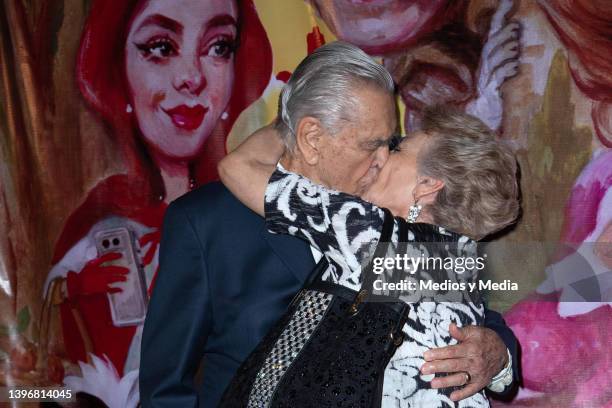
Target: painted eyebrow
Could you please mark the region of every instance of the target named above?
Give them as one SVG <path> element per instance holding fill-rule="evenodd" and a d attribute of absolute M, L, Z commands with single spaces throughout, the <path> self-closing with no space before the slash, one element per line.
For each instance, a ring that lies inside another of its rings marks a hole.
<path fill-rule="evenodd" d="M 237 22 L 235 18 L 232 16 L 228 14 L 222 14 L 213 17 L 206 23 L 206 27 L 205 27 L 207 30 L 211 28 L 222 26 L 232 25 L 237 26 Z"/>
<path fill-rule="evenodd" d="M 161 14 L 154 14 L 147 17 L 139 26 L 136 31 L 137 31 L 149 25 L 159 26 L 175 33 L 178 35 L 182 34 L 183 30 L 183 25 L 177 21 Z M 206 24 L 206 29 L 222 26 L 231 25 L 237 26 L 236 18 L 228 14 L 221 14 L 223 15 L 218 15 L 210 19 Z"/>
<path fill-rule="evenodd" d="M 137 31 L 149 25 L 156 25 L 173 32 L 179 35 L 183 33 L 183 27 L 180 23 L 175 20 L 160 14 L 154 14 L 149 16 L 141 23 L 136 31 Z"/>

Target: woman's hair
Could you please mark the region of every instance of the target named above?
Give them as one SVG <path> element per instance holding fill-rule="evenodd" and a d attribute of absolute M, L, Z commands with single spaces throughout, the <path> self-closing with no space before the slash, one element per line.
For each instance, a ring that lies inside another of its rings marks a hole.
<path fill-rule="evenodd" d="M 114 136 L 125 153 L 128 164 L 136 174 L 148 178 L 155 184 L 162 183 L 158 171 L 152 163 L 139 134 L 139 129 L 136 121 L 126 108 L 130 100 L 125 70 L 125 46 L 130 26 L 134 18 L 148 2 L 144 0 L 93 0 L 87 20 L 83 29 L 76 64 L 76 78 L 81 93 L 90 106 L 102 116 L 112 127 Z M 264 28 L 258 16 L 252 0 L 236 0 L 239 9 L 238 46 L 234 59 L 235 72 L 233 88 L 227 108 L 227 118 L 221 120 L 206 141 L 198 158 L 192 165 L 197 181 L 202 184 L 217 178 L 216 164 L 225 154 L 225 140 L 234 122 L 241 112 L 261 96 L 269 81 L 272 71 L 272 50 Z M 161 188 L 155 185 L 154 190 Z"/>
<path fill-rule="evenodd" d="M 387 70 L 359 48 L 346 42 L 336 41 L 319 47 L 299 64 L 282 90 L 279 100 L 277 127 L 288 149 L 293 149 L 296 143 L 296 127 L 302 118 L 309 116 L 317 118 L 332 135 L 342 128 L 340 121 L 352 121 L 355 101 L 354 91 L 365 85 L 373 86 L 392 95 L 395 87 L 391 76 Z"/>
<path fill-rule="evenodd" d="M 424 110 L 423 131 L 429 135 L 429 139 L 418 159 L 418 174 L 435 178 L 444 182 L 444 186 L 438 193 L 434 203 L 427 208 L 433 218 L 434 223 L 475 239 L 479 239 L 500 230 L 516 221 L 520 210 L 516 160 L 509 147 L 497 139 L 493 131 L 475 117 L 454 109 L 437 106 Z"/>

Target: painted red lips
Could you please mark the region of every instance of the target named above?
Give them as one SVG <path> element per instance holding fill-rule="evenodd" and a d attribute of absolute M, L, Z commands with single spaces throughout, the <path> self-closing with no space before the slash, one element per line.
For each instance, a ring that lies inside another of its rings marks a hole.
<path fill-rule="evenodd" d="M 193 107 L 190 107 L 186 105 L 181 105 L 168 110 L 164 110 L 170 117 L 175 126 L 187 130 L 195 130 L 200 126 L 208 110 L 208 109 L 201 105 L 197 105 Z"/>

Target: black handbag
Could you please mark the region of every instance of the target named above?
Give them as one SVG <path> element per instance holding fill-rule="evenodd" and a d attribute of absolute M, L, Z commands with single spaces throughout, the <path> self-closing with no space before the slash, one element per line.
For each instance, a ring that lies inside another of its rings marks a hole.
<path fill-rule="evenodd" d="M 391 298 L 377 299 L 382 301 L 364 301 L 381 296 L 368 293 L 376 276 L 373 272 L 372 261 L 363 270 L 362 289 L 358 292 L 337 284 L 324 281 L 320 278 L 327 268 L 327 262 L 324 257 L 313 272 L 309 280 L 295 297 L 284 314 L 239 368 L 222 396 L 219 407 L 284 407 L 291 408 L 314 407 L 380 407 L 385 367 L 403 340 L 402 328 L 407 318 L 408 304 Z M 393 230 L 393 215 L 386 209 L 381 237 L 372 258 L 384 256 Z M 400 221 L 400 229 L 405 230 L 406 224 Z"/>

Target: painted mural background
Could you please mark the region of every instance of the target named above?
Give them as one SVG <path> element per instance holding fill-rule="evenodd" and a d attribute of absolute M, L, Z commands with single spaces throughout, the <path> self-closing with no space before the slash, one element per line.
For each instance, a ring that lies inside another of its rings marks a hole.
<path fill-rule="evenodd" d="M 497 281 L 510 277 L 520 284 L 520 292 L 491 293 L 490 307 L 505 313 L 522 346 L 523 388 L 505 407 L 612 407 L 611 304 L 558 302 L 572 283 L 575 253 L 580 253 L 599 274 L 602 293 L 612 294 L 612 250 L 612 166 L 612 3 L 605 0 L 374 0 L 236 0 L 125 0 L 5 0 L 0 7 L 0 385 L 48 385 L 64 383 L 98 397 L 110 406 L 134 406 L 138 400 L 137 375 L 141 324 L 136 315 L 131 322 L 118 324 L 109 303 L 128 270 L 113 264 L 113 251 L 101 255 L 102 233 L 123 228 L 130 231 L 135 262 L 141 264 L 145 278 L 141 289 L 149 293 L 154 289 L 161 221 L 168 202 L 193 188 L 216 178 L 216 162 L 251 132 L 274 119 L 280 89 L 300 60 L 321 44 L 338 38 L 354 43 L 382 61 L 397 82 L 404 131 L 418 129 L 421 108 L 436 103 L 454 104 L 481 118 L 513 145 L 521 168 L 523 216 L 518 226 L 495 240 L 518 245 L 531 242 L 570 243 L 574 249 L 545 254 L 535 251 L 496 262 L 490 272 Z"/>

